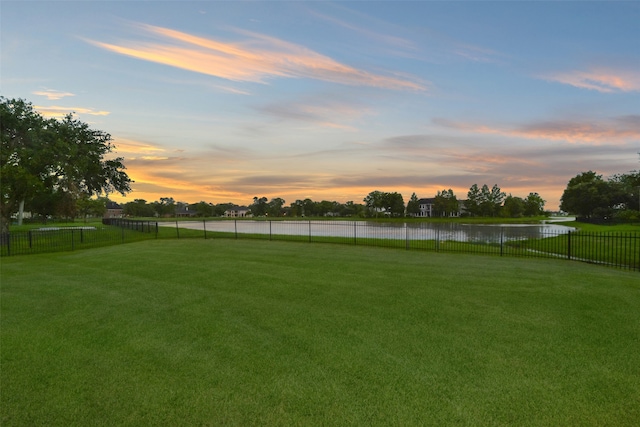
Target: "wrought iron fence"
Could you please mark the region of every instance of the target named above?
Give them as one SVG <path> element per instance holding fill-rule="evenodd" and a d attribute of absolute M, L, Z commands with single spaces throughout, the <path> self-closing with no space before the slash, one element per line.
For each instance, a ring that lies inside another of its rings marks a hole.
<path fill-rule="evenodd" d="M 78 226 L 80 227 L 44 227 L 27 231 L 4 233 L 0 235 L 0 255 L 7 256 L 62 251 L 70 251 L 137 241 L 158 236 L 152 227 L 143 232 L 139 229 L 128 228 L 123 226 L 109 227 Z"/>
<path fill-rule="evenodd" d="M 507 226 L 479 225 L 468 225 L 457 223 L 380 223 L 361 221 L 288 221 L 222 220 L 180 221 L 163 223 L 122 219 L 105 220 L 105 228 L 94 228 L 78 227 L 58 229 L 43 229 L 0 235 L 0 249 L 3 256 L 10 255 L 69 250 L 135 241 L 150 238 L 223 238 L 279 240 L 375 246 L 424 251 L 470 253 L 505 256 L 530 257 L 541 257 L 574 260 L 640 271 L 640 233 L 592 232 L 581 232 L 569 227 L 544 225 L 513 225 Z"/>
<path fill-rule="evenodd" d="M 118 227 L 144 232 L 151 233 L 153 232 L 158 233 L 158 222 L 145 220 L 135 220 L 123 218 L 103 218 L 102 221 L 103 225 L 117 226 Z"/>
<path fill-rule="evenodd" d="M 457 223 L 430 223 L 426 222 L 404 223 L 379 223 L 363 221 L 278 221 L 227 220 L 223 221 L 184 221 L 160 224 L 175 229 L 174 237 L 189 237 L 281 240 L 377 246 L 415 250 L 487 254 L 503 256 L 550 258 L 574 260 L 640 271 L 640 233 L 594 232 L 580 232 L 571 227 L 547 224 L 543 225 L 473 225 Z"/>

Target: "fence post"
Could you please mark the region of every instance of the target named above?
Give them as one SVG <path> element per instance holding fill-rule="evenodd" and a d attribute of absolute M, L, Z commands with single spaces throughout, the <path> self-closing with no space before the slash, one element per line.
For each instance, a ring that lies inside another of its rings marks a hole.
<path fill-rule="evenodd" d="M 237 219 L 234 220 L 235 236 L 236 241 L 238 238 L 237 223 Z"/>
<path fill-rule="evenodd" d="M 179 240 L 180 236 L 178 222 L 178 220 L 176 220 L 176 229 L 177 237 Z"/>
<path fill-rule="evenodd" d="M 500 256 L 503 256 L 503 251 L 504 245 L 503 247 L 504 240 L 503 235 L 504 237 L 504 229 L 505 228 L 501 227 L 500 240 Z"/>
<path fill-rule="evenodd" d="M 568 239 L 567 242 L 567 259 L 571 260 L 571 233 L 573 233 L 569 230 L 567 234 Z"/>
<path fill-rule="evenodd" d="M 269 220 L 269 239 L 271 242 L 272 238 L 272 222 L 273 221 Z"/>
<path fill-rule="evenodd" d="M 354 221 L 354 245 L 357 245 L 357 223 L 358 222 Z"/>
<path fill-rule="evenodd" d="M 406 223 L 404 224 L 405 230 L 405 238 L 406 250 L 408 250 L 410 249 L 409 240 L 409 229 Z"/>
<path fill-rule="evenodd" d="M 10 232 L 8 232 L 6 233 L 7 243 L 7 248 L 8 256 L 11 256 L 11 236 Z"/>
<path fill-rule="evenodd" d="M 156 240 L 158 238 L 159 230 L 159 226 L 157 221 L 156 220 L 155 227 L 155 236 Z"/>
<path fill-rule="evenodd" d="M 72 252 L 75 248 L 74 245 L 74 229 L 71 229 L 71 246 Z"/>
<path fill-rule="evenodd" d="M 436 252 L 439 252 L 440 240 L 440 230 L 439 226 L 436 230 Z"/>
<path fill-rule="evenodd" d="M 29 240 L 29 248 L 32 249 L 32 230 L 29 230 L 28 234 Z"/>
<path fill-rule="evenodd" d="M 121 238 L 123 244 L 125 241 L 125 232 L 124 223 L 122 223 L 121 226 Z"/>
<path fill-rule="evenodd" d="M 207 238 L 206 221 L 206 220 L 203 219 L 203 223 L 204 237 L 205 241 Z"/>
<path fill-rule="evenodd" d="M 309 231 L 309 242 L 311 242 L 312 241 L 311 236 L 311 222 L 309 219 L 308 223 Z"/>

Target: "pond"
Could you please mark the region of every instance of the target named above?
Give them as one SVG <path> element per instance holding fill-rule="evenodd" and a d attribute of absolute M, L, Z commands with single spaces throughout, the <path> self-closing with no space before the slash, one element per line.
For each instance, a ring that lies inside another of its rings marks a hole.
<path fill-rule="evenodd" d="M 535 239 L 560 235 L 576 230 L 572 227 L 552 223 L 542 224 L 481 224 L 413 222 L 399 223 L 384 223 L 364 221 L 284 221 L 225 220 L 221 221 L 182 221 L 177 223 L 180 228 L 199 229 L 214 232 L 227 232 L 249 234 L 315 236 L 354 238 L 363 238 L 452 241 L 496 243 L 515 240 Z M 159 223 L 159 225 L 176 227 L 176 223 Z"/>

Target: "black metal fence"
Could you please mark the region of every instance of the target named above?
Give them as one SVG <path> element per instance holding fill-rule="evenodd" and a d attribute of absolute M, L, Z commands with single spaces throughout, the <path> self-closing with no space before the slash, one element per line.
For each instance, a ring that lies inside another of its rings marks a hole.
<path fill-rule="evenodd" d="M 222 238 L 300 241 L 314 243 L 334 243 L 441 252 L 477 253 L 490 255 L 547 258 L 574 260 L 640 271 L 640 233 L 594 232 L 580 232 L 568 227 L 541 225 L 515 225 L 511 226 L 469 225 L 457 223 L 380 223 L 361 221 L 261 221 L 241 220 L 181 221 L 161 223 L 123 219 L 106 219 L 103 227 L 43 228 L 26 232 L 17 232 L 0 235 L 0 247 L 2 256 L 79 249 L 156 238 Z"/>
<path fill-rule="evenodd" d="M 70 251 L 137 241 L 157 237 L 157 232 L 136 230 L 124 227 L 98 227 L 87 226 L 83 227 L 44 227 L 27 231 L 4 233 L 0 235 L 0 256 L 7 256 L 62 251 Z"/>
<path fill-rule="evenodd" d="M 361 245 L 441 252 L 477 253 L 491 255 L 563 259 L 581 261 L 626 269 L 640 271 L 640 233 L 596 232 L 583 232 L 561 225 L 472 225 L 456 223 L 380 223 L 361 221 L 285 221 L 218 220 L 214 221 L 177 221 L 173 223 L 161 223 L 161 228 L 172 237 L 185 238 L 189 237 L 280 240 Z"/>
<path fill-rule="evenodd" d="M 122 218 L 103 218 L 102 221 L 103 225 L 115 226 L 136 231 L 151 233 L 158 233 L 158 222 L 145 220 L 134 220 Z"/>

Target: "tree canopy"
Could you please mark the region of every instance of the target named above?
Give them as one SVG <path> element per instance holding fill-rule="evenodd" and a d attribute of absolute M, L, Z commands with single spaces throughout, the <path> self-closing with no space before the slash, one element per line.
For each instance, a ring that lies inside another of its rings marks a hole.
<path fill-rule="evenodd" d="M 31 210 L 46 214 L 72 209 L 77 213 L 76 202 L 86 196 L 105 194 L 116 192 L 124 195 L 130 191 L 131 180 L 125 172 L 122 158 L 106 158 L 115 148 L 108 133 L 90 128 L 88 124 L 74 118 L 71 113 L 61 120 L 46 119 L 34 109 L 31 103 L 21 99 L 7 99 L 0 96 L 0 123 L 1 145 L 0 155 L 1 223 L 1 231 L 6 233 L 11 217 L 22 203 L 28 203 Z"/>
<path fill-rule="evenodd" d="M 434 216 L 450 216 L 459 213 L 459 203 L 452 189 L 438 191 L 434 199 Z"/>
<path fill-rule="evenodd" d="M 560 207 L 563 211 L 588 219 L 605 219 L 617 217 L 627 217 L 631 219 L 636 219 L 640 217 L 640 194 L 640 171 L 634 171 L 624 174 L 615 175 L 609 179 L 605 179 L 594 171 L 589 171 L 581 173 L 570 179 L 562 195 Z"/>
<path fill-rule="evenodd" d="M 468 213 L 472 216 L 500 216 L 502 205 L 505 200 L 506 195 L 496 183 L 491 189 L 485 184 L 480 188 L 474 182 L 467 194 L 467 199 L 465 202 L 465 207 Z"/>
<path fill-rule="evenodd" d="M 370 214 L 377 216 L 381 214 L 387 215 L 395 217 L 400 217 L 404 216 L 405 208 L 403 197 L 400 193 L 394 192 L 384 192 L 376 190 L 369 193 L 363 200 L 365 202 L 365 206 L 369 209 Z"/>
<path fill-rule="evenodd" d="M 415 192 L 411 195 L 409 202 L 408 200 L 406 210 L 407 215 L 412 216 L 414 216 L 418 214 L 420 210 L 420 207 L 419 200 Z"/>

